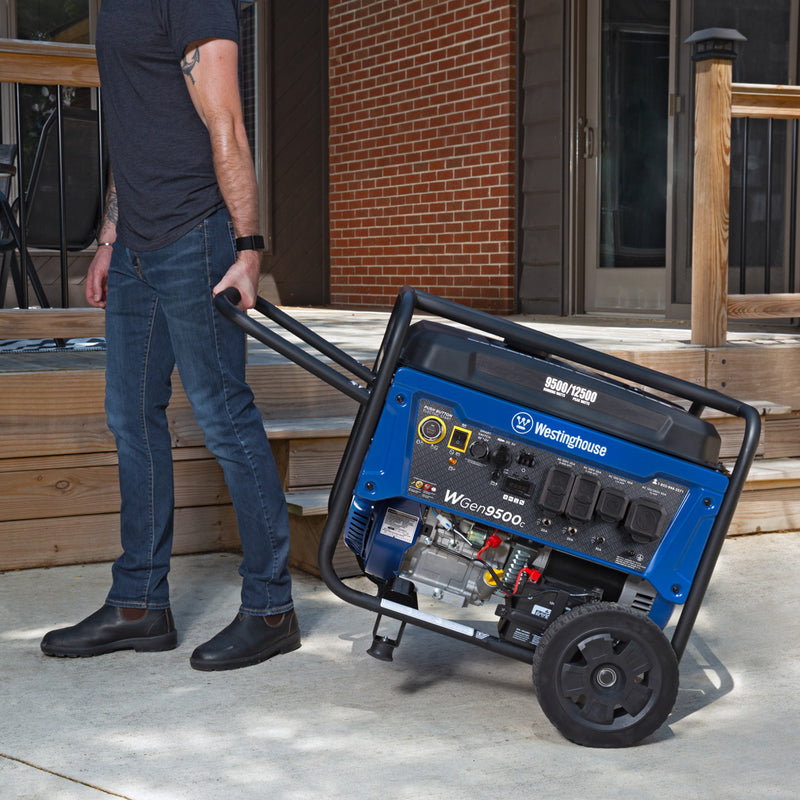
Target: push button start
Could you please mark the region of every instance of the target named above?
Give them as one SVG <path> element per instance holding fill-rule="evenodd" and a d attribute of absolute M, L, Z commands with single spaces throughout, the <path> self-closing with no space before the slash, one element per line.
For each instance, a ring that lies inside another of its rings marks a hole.
<path fill-rule="evenodd" d="M 444 423 L 440 418 L 433 416 L 428 416 L 421 420 L 418 427 L 418 432 L 421 439 L 430 444 L 434 444 L 440 441 L 444 438 L 446 430 Z"/>

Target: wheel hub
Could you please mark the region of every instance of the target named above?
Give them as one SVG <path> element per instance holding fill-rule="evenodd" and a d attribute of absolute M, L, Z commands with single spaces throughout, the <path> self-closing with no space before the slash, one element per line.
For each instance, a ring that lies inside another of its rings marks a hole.
<path fill-rule="evenodd" d="M 607 664 L 600 667 L 595 671 L 594 680 L 597 685 L 605 689 L 613 688 L 618 682 L 620 677 L 616 668 L 613 665 Z"/>

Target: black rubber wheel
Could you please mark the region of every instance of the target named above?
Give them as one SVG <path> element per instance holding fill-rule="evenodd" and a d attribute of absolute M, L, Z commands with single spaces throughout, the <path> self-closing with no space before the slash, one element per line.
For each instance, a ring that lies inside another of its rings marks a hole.
<path fill-rule="evenodd" d="M 581 605 L 562 615 L 543 634 L 533 658 L 533 681 L 538 700 L 546 716 L 566 738 L 580 745 L 596 747 L 623 747 L 632 745 L 656 731 L 666 720 L 675 702 L 679 680 L 678 662 L 670 643 L 657 625 L 641 613 L 606 602 Z"/>

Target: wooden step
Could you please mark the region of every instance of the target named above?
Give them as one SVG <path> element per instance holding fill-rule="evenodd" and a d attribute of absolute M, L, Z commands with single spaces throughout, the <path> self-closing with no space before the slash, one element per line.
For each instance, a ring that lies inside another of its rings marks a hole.
<path fill-rule="evenodd" d="M 91 363 L 94 359 L 84 359 L 88 368 L 66 369 L 9 370 L 9 360 L 15 356 L 3 356 L 3 401 L 0 405 L 0 459 L 28 456 L 107 452 L 115 450 L 113 437 L 107 427 L 104 410 L 105 377 L 102 367 Z M 279 429 L 286 426 L 286 420 L 336 419 L 341 429 L 341 418 L 354 419 L 358 405 L 300 368 L 291 364 L 249 365 L 247 375 L 258 407 L 268 426 L 275 419 Z M 176 374 L 173 380 L 173 396 L 167 413 L 174 447 L 203 446 L 204 440 Z M 62 363 L 76 365 L 72 356 L 90 356 L 90 353 L 72 354 L 57 353 L 48 358 L 71 356 Z"/>
<path fill-rule="evenodd" d="M 82 515 L 111 513 L 119 510 L 120 504 L 117 466 L 90 466 L 79 468 L 0 472 L 0 495 L 3 499 L 0 517 L 3 521 L 73 516 L 78 512 Z M 174 465 L 175 508 L 230 504 L 230 498 L 220 469 L 209 469 L 209 459 L 195 461 L 177 461 Z"/>
<path fill-rule="evenodd" d="M 755 460 L 749 472 L 744 491 L 760 491 L 771 489 L 791 488 L 800 485 L 800 458 L 782 458 L 778 459 Z"/>
<path fill-rule="evenodd" d="M 796 458 L 757 460 L 752 466 L 729 529 L 729 535 L 742 535 L 767 532 L 775 532 L 800 529 L 800 459 Z"/>
<path fill-rule="evenodd" d="M 289 513 L 299 516 L 316 516 L 327 515 L 331 486 L 325 486 L 299 490 L 286 491 L 286 497 Z"/>
<path fill-rule="evenodd" d="M 0 363 L 3 397 L 0 410 L 0 568 L 9 569 L 102 560 L 118 555 L 119 505 L 116 446 L 106 424 L 104 408 L 104 352 L 3 355 Z M 261 411 L 285 490 L 333 481 L 358 405 L 295 365 L 274 360 L 248 365 L 248 378 Z M 239 547 L 236 523 L 220 468 L 208 450 L 176 374 L 168 416 L 172 436 L 176 499 L 176 535 L 174 552 L 198 552 Z"/>
<path fill-rule="evenodd" d="M 120 504 L 116 452 L 36 456 L 0 459 L 0 564 L 4 569 L 21 568 L 103 560 L 118 555 L 119 508 Z M 174 552 L 179 553 L 238 548 L 237 529 L 222 471 L 213 456 L 203 447 L 176 447 L 173 451 L 176 514 L 196 509 L 201 520 L 208 517 L 210 521 L 197 523 L 195 536 L 191 537 L 191 528 L 181 529 L 177 520 Z M 300 436 L 296 439 L 271 439 L 283 487 L 289 492 L 333 480 L 347 439 L 341 435 L 326 439 L 311 438 L 309 433 L 324 430 L 334 434 L 345 434 L 351 421 L 344 418 L 307 426 L 300 424 L 291 427 L 285 422 L 269 435 Z M 293 521 L 294 537 L 317 536 L 324 522 L 326 507 L 298 512 L 309 519 Z"/>
<path fill-rule="evenodd" d="M 0 340 L 9 339 L 72 338 L 81 337 L 103 337 L 105 333 L 105 313 L 102 309 L 84 308 L 74 308 L 68 309 L 51 308 L 47 309 L 0 309 Z"/>
<path fill-rule="evenodd" d="M 291 534 L 290 557 L 290 565 L 309 573 L 319 576 L 318 553 L 322 532 L 327 516 L 330 486 L 303 490 L 289 491 L 286 495 L 290 518 Z M 335 549 L 332 561 L 334 570 L 340 578 L 359 576 L 362 572 L 353 553 L 340 538 Z"/>
<path fill-rule="evenodd" d="M 353 422 L 353 418 L 343 417 L 328 418 L 314 418 L 303 420 L 285 420 L 276 426 L 272 421 L 266 421 L 265 425 L 284 488 L 288 490 L 332 484 L 336 476 Z"/>
<path fill-rule="evenodd" d="M 7 570 L 45 567 L 114 560 L 120 553 L 118 512 L 98 514 L 74 515 L 30 520 L 0 521 L 0 569 Z M 231 505 L 211 505 L 175 509 L 173 554 L 185 554 L 237 550 L 239 546 L 235 516 Z"/>

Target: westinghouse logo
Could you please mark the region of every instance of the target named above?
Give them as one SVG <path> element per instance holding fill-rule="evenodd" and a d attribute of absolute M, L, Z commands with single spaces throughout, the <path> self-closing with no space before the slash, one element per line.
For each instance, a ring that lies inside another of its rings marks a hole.
<path fill-rule="evenodd" d="M 565 430 L 552 428 L 543 422 L 536 421 L 534 431 L 536 435 L 542 438 L 550 440 L 565 446 L 568 450 L 586 452 L 586 453 L 603 457 L 607 454 L 607 446 L 585 439 L 579 435 L 568 434 Z"/>
<path fill-rule="evenodd" d="M 525 435 L 529 433 L 533 427 L 534 423 L 532 415 L 525 411 L 519 411 L 512 417 L 511 424 L 512 430 L 518 434 Z"/>

